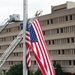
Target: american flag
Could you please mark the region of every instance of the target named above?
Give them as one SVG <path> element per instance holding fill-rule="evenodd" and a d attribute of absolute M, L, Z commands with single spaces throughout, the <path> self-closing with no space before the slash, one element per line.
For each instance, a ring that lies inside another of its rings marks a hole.
<path fill-rule="evenodd" d="M 40 23 L 38 19 L 36 19 L 32 22 L 28 22 L 26 29 L 26 45 L 28 50 L 32 50 L 33 53 L 36 61 L 42 73 L 42 75 L 55 75 L 54 67 L 53 67 L 51 59 L 49 55 L 48 50 L 46 46 L 46 45 L 43 34 L 42 33 L 41 26 L 40 28 Z"/>

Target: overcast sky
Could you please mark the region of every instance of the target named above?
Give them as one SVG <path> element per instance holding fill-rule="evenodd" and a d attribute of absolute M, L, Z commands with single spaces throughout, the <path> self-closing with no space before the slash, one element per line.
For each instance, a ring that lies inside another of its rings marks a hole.
<path fill-rule="evenodd" d="M 21 21 L 23 18 L 23 0 L 0 0 L 0 25 L 2 23 L 4 19 L 9 18 L 9 15 L 16 14 L 20 14 Z M 51 13 L 51 6 L 53 6 L 61 4 L 66 3 L 66 1 L 71 1 L 75 2 L 75 0 L 28 0 L 28 16 L 29 18 L 33 17 L 36 11 L 39 10 L 43 10 L 43 14 L 47 14 Z"/>

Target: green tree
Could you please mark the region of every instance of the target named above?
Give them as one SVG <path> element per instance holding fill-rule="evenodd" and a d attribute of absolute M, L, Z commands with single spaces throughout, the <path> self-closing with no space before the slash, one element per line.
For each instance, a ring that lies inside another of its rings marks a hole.
<path fill-rule="evenodd" d="M 60 65 L 55 63 L 53 64 L 55 69 L 56 75 L 63 75 L 64 74 Z"/>
<path fill-rule="evenodd" d="M 17 65 L 10 67 L 10 68 L 6 74 L 7 75 L 23 75 L 23 64 L 17 64 Z M 33 75 L 33 72 L 29 70 L 28 71 L 28 75 Z"/>
<path fill-rule="evenodd" d="M 19 65 L 15 65 L 11 67 L 10 68 L 6 74 L 7 75 L 23 75 L 23 71 L 22 73 L 23 69 L 22 64 L 17 64 Z"/>

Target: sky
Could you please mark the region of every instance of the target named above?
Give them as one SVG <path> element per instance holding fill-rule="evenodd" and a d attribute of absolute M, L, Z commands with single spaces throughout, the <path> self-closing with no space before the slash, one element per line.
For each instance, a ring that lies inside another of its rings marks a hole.
<path fill-rule="evenodd" d="M 42 15 L 48 14 L 51 13 L 51 6 L 54 6 L 63 4 L 67 2 L 68 1 L 70 1 L 75 2 L 75 0 L 28 0 L 28 18 L 31 18 L 35 15 L 36 11 L 41 10 L 43 11 Z M 8 18 L 9 18 L 9 15 L 15 14 L 19 14 L 20 16 L 20 20 L 23 20 L 23 0 L 0 0 L 0 25 L 2 25 L 3 21 Z"/>

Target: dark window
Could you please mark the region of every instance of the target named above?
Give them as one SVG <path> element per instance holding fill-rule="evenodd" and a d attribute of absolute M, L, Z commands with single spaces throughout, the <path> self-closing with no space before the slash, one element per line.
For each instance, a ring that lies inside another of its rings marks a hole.
<path fill-rule="evenodd" d="M 52 40 L 52 44 L 54 44 L 54 40 Z"/>
<path fill-rule="evenodd" d="M 54 64 L 56 64 L 56 61 L 54 61 Z"/>
<path fill-rule="evenodd" d="M 67 22 L 68 20 L 68 16 L 65 16 L 66 20 Z"/>
<path fill-rule="evenodd" d="M 59 33 L 59 29 L 57 29 L 57 33 Z"/>
<path fill-rule="evenodd" d="M 74 43 L 74 38 L 71 38 L 72 43 Z"/>
<path fill-rule="evenodd" d="M 51 45 L 51 41 L 49 39 L 49 45 Z"/>
<path fill-rule="evenodd" d="M 73 65 L 75 65 L 75 59 L 73 62 Z"/>
<path fill-rule="evenodd" d="M 69 65 L 71 65 L 71 60 L 69 60 Z"/>
<path fill-rule="evenodd" d="M 49 25 L 49 20 L 47 20 L 47 25 Z"/>
<path fill-rule="evenodd" d="M 58 50 L 58 54 L 60 54 L 60 50 Z"/>
<path fill-rule="evenodd" d="M 64 50 L 62 50 L 62 54 L 64 54 Z"/>
<path fill-rule="evenodd" d="M 70 15 L 70 20 L 72 20 L 72 15 Z"/>
<path fill-rule="evenodd" d="M 45 35 L 45 31 L 43 31 L 43 35 Z"/>
<path fill-rule="evenodd" d="M 51 24 L 53 24 L 53 20 L 51 18 Z"/>
<path fill-rule="evenodd" d="M 70 39 L 68 37 L 67 39 L 67 43 L 70 43 Z"/>
<path fill-rule="evenodd" d="M 60 29 L 61 33 L 63 33 L 63 28 Z"/>

